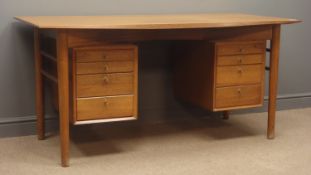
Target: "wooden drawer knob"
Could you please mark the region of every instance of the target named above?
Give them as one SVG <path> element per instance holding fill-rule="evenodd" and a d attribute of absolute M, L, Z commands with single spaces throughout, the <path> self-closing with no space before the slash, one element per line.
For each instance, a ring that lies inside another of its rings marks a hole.
<path fill-rule="evenodd" d="M 109 78 L 106 76 L 103 78 L 104 84 L 108 84 L 109 82 Z"/>
<path fill-rule="evenodd" d="M 238 60 L 239 64 L 243 64 L 242 63 L 243 58 L 241 57 L 239 57 Z"/>
<path fill-rule="evenodd" d="M 241 75 L 243 72 L 242 68 L 240 68 L 242 67 L 238 68 L 238 73 Z"/>
<path fill-rule="evenodd" d="M 245 49 L 244 48 L 240 48 L 239 51 L 240 53 L 244 53 L 245 51 Z"/>
<path fill-rule="evenodd" d="M 102 57 L 102 59 L 107 59 L 107 55 L 105 54 L 103 54 Z"/>
<path fill-rule="evenodd" d="M 109 103 L 108 102 L 107 98 L 104 98 L 104 102 L 102 103 L 104 103 L 104 107 L 107 107 Z"/>
<path fill-rule="evenodd" d="M 241 93 L 241 89 L 240 87 L 237 91 L 237 92 L 239 95 L 240 96 L 242 92 Z"/>
<path fill-rule="evenodd" d="M 107 72 L 109 67 L 107 67 L 109 66 L 105 64 L 103 67 L 104 71 Z"/>

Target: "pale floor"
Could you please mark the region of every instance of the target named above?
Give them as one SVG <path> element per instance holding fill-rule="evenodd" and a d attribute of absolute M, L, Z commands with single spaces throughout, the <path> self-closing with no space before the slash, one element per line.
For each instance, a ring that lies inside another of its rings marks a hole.
<path fill-rule="evenodd" d="M 275 140 L 267 140 L 265 136 L 266 132 L 266 113 L 234 115 L 226 122 L 217 118 L 195 118 L 161 123 L 142 125 L 143 124 L 122 123 L 110 125 L 95 125 L 88 127 L 80 127 L 74 131 L 71 148 L 71 168 L 61 168 L 59 164 L 59 136 L 53 135 L 43 141 L 37 141 L 36 136 L 31 136 L 0 139 L 0 175 L 42 175 L 46 174 L 87 175 L 105 174 L 110 175 L 175 175 L 227 175 L 251 175 L 255 174 L 262 175 L 311 175 L 311 108 L 302 109 L 282 111 L 277 113 L 277 136 Z"/>

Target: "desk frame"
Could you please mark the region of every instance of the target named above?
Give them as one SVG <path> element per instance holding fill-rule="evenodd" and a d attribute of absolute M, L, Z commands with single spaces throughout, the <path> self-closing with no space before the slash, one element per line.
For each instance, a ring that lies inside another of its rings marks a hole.
<path fill-rule="evenodd" d="M 57 79 L 59 98 L 60 133 L 61 147 L 61 165 L 64 167 L 69 166 L 69 148 L 70 144 L 69 129 L 69 117 L 70 113 L 69 102 L 70 98 L 69 95 L 69 64 L 68 49 L 72 47 L 87 43 L 97 44 L 95 43 L 126 42 L 131 42 L 149 40 L 211 40 L 218 39 L 235 40 L 237 35 L 239 39 L 263 39 L 271 41 L 270 68 L 269 81 L 269 96 L 268 119 L 267 138 L 272 140 L 275 136 L 275 123 L 276 111 L 277 89 L 280 42 L 280 24 L 276 24 L 274 25 L 268 25 L 250 26 L 230 28 L 208 29 L 189 29 L 185 30 L 181 29 L 157 30 L 94 30 L 66 29 L 54 30 L 56 33 L 58 81 Z M 41 72 L 42 66 L 41 68 L 42 58 L 40 52 L 40 33 L 43 30 L 50 30 L 35 28 L 34 33 L 35 66 L 36 88 L 36 103 L 37 129 L 38 139 L 41 140 L 45 138 L 44 113 L 44 93 L 43 76 Z M 96 36 L 100 36 L 99 40 Z"/>

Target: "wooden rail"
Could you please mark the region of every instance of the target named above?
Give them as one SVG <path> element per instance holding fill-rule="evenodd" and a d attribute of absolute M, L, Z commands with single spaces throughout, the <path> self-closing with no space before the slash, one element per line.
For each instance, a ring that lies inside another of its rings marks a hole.
<path fill-rule="evenodd" d="M 58 79 L 54 76 L 43 70 L 41 70 L 41 74 L 45 77 L 52 81 L 56 83 L 58 83 Z"/>

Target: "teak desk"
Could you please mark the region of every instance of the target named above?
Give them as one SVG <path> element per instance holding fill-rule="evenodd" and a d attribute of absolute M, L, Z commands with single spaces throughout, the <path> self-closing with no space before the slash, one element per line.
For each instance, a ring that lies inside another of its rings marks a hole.
<path fill-rule="evenodd" d="M 141 41 L 156 40 L 175 40 L 172 51 L 174 59 L 174 91 L 177 98 L 197 105 L 212 111 L 224 111 L 224 117 L 228 118 L 228 111 L 261 106 L 263 102 L 264 90 L 264 77 L 266 50 L 271 52 L 270 57 L 269 100 L 267 137 L 272 140 L 275 135 L 275 121 L 281 24 L 297 23 L 299 20 L 239 14 L 183 14 L 181 15 L 144 15 L 122 16 L 31 16 L 15 17 L 19 20 L 34 26 L 34 40 L 36 83 L 36 110 L 38 139 L 44 139 L 44 114 L 43 103 L 44 99 L 43 86 L 43 78 L 49 80 L 55 97 L 54 102 L 55 108 L 59 110 L 60 119 L 61 161 L 62 166 L 69 166 L 69 124 L 85 124 L 117 121 L 132 120 L 137 118 L 138 74 L 138 49 L 136 44 Z M 266 40 L 271 41 L 271 49 L 266 49 Z"/>

